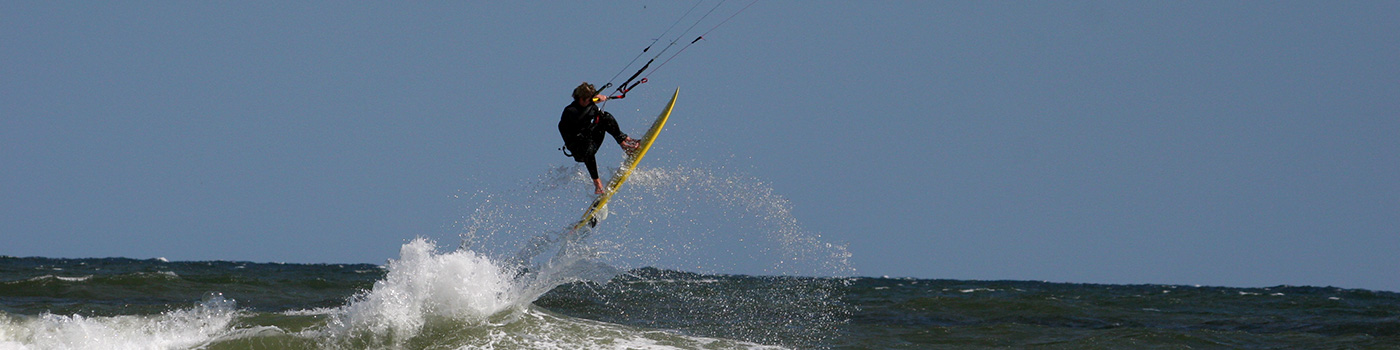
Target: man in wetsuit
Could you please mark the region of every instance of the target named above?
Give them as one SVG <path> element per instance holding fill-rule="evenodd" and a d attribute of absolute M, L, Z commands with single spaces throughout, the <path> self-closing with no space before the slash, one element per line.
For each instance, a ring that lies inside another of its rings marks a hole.
<path fill-rule="evenodd" d="M 571 156 L 577 161 L 585 164 L 594 183 L 596 194 L 604 194 L 604 189 L 599 178 L 595 156 L 605 137 L 604 133 L 610 134 L 624 150 L 630 153 L 638 147 L 638 142 L 620 131 L 618 124 L 611 114 L 598 108 L 595 102 L 606 101 L 606 96 L 598 94 L 593 85 L 585 82 L 578 86 L 572 94 L 574 101 L 564 109 L 558 126 L 560 133 Z"/>

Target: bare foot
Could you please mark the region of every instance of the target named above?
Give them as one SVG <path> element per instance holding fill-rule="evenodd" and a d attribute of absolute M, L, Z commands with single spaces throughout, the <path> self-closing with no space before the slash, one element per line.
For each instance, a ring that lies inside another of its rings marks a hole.
<path fill-rule="evenodd" d="M 635 152 L 639 147 L 641 141 L 628 137 L 620 144 L 623 149 L 629 154 Z"/>

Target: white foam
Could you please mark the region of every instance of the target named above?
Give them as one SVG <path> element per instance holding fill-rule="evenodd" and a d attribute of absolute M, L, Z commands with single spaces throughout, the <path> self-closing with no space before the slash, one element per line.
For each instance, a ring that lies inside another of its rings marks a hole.
<path fill-rule="evenodd" d="M 286 316 L 322 316 L 336 314 L 340 309 L 326 308 L 312 308 L 314 309 L 290 310 L 277 313 Z"/>
<path fill-rule="evenodd" d="M 55 276 L 53 277 L 59 280 L 70 282 L 80 282 L 90 280 L 94 275 L 87 275 L 85 276 L 73 277 Z"/>
<path fill-rule="evenodd" d="M 50 275 L 43 275 L 34 277 L 20 281 L 3 282 L 6 284 L 15 284 L 23 282 L 35 282 L 49 280 L 58 280 L 68 282 L 80 282 L 90 280 L 94 275 L 89 275 L 74 277 L 70 277 Z"/>
<path fill-rule="evenodd" d="M 236 313 L 233 301 L 214 295 L 195 308 L 178 310 L 150 316 L 87 317 L 79 315 L 70 316 L 47 314 L 29 318 L 11 318 L 0 315 L 0 349 L 6 350 L 87 349 L 118 350 L 192 348 L 208 343 L 229 330 Z"/>
<path fill-rule="evenodd" d="M 406 339 L 417 334 L 430 319 L 445 319 L 472 324 L 482 323 L 490 316 L 512 306 L 510 295 L 511 283 L 509 276 L 492 261 L 466 249 L 438 255 L 434 241 L 418 238 L 402 247 L 399 259 L 390 261 L 386 267 L 388 271 L 384 279 L 375 283 L 372 289 L 355 297 L 337 313 L 333 315 L 328 325 L 331 332 L 338 334 L 362 334 L 368 332 L 376 337 L 389 337 L 393 339 Z"/>
<path fill-rule="evenodd" d="M 385 266 L 388 274 L 369 290 L 355 297 L 345 306 L 332 310 L 321 309 L 283 312 L 287 315 L 312 315 L 326 312 L 329 317 L 324 327 L 301 332 L 301 336 L 317 339 L 326 347 L 335 348 L 357 343 L 349 347 L 395 348 L 447 333 L 458 335 L 428 342 L 460 349 L 526 348 L 535 349 L 656 349 L 701 348 L 717 344 L 723 348 L 774 348 L 756 344 L 720 339 L 687 336 L 665 331 L 641 329 L 602 322 L 556 315 L 531 306 L 534 299 L 561 283 L 611 276 L 613 269 L 584 258 L 589 256 L 587 250 L 567 250 L 534 271 L 521 273 L 512 266 L 508 267 L 469 250 L 440 253 L 433 241 L 419 238 L 404 245 L 397 260 L 392 260 Z"/>
<path fill-rule="evenodd" d="M 998 291 L 996 289 L 986 288 L 973 288 L 971 289 L 963 289 L 959 291 L 962 293 L 987 292 L 994 292 Z"/>

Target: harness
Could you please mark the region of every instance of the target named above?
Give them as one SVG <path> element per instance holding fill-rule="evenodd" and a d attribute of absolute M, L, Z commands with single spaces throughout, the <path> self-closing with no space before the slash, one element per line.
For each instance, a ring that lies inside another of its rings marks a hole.
<path fill-rule="evenodd" d="M 584 113 L 590 113 L 594 114 L 593 120 L 585 127 L 580 130 L 580 134 L 593 131 L 601 121 L 601 116 L 604 114 L 594 105 L 590 105 Z M 567 148 L 568 143 L 566 139 L 565 145 L 558 148 L 566 157 L 575 157 Z"/>

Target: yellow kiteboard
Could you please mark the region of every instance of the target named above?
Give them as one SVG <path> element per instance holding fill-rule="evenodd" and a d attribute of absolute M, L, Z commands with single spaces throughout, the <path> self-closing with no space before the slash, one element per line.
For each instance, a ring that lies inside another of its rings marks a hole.
<path fill-rule="evenodd" d="M 678 87 L 671 99 L 640 141 L 638 148 L 627 158 L 622 166 L 610 180 L 603 193 L 594 202 L 579 221 L 570 228 L 575 232 L 586 225 L 591 227 L 596 226 L 598 221 L 606 217 L 606 206 L 611 197 L 615 194 L 618 188 L 624 183 L 651 146 L 666 122 L 673 108 L 679 93 Z"/>

